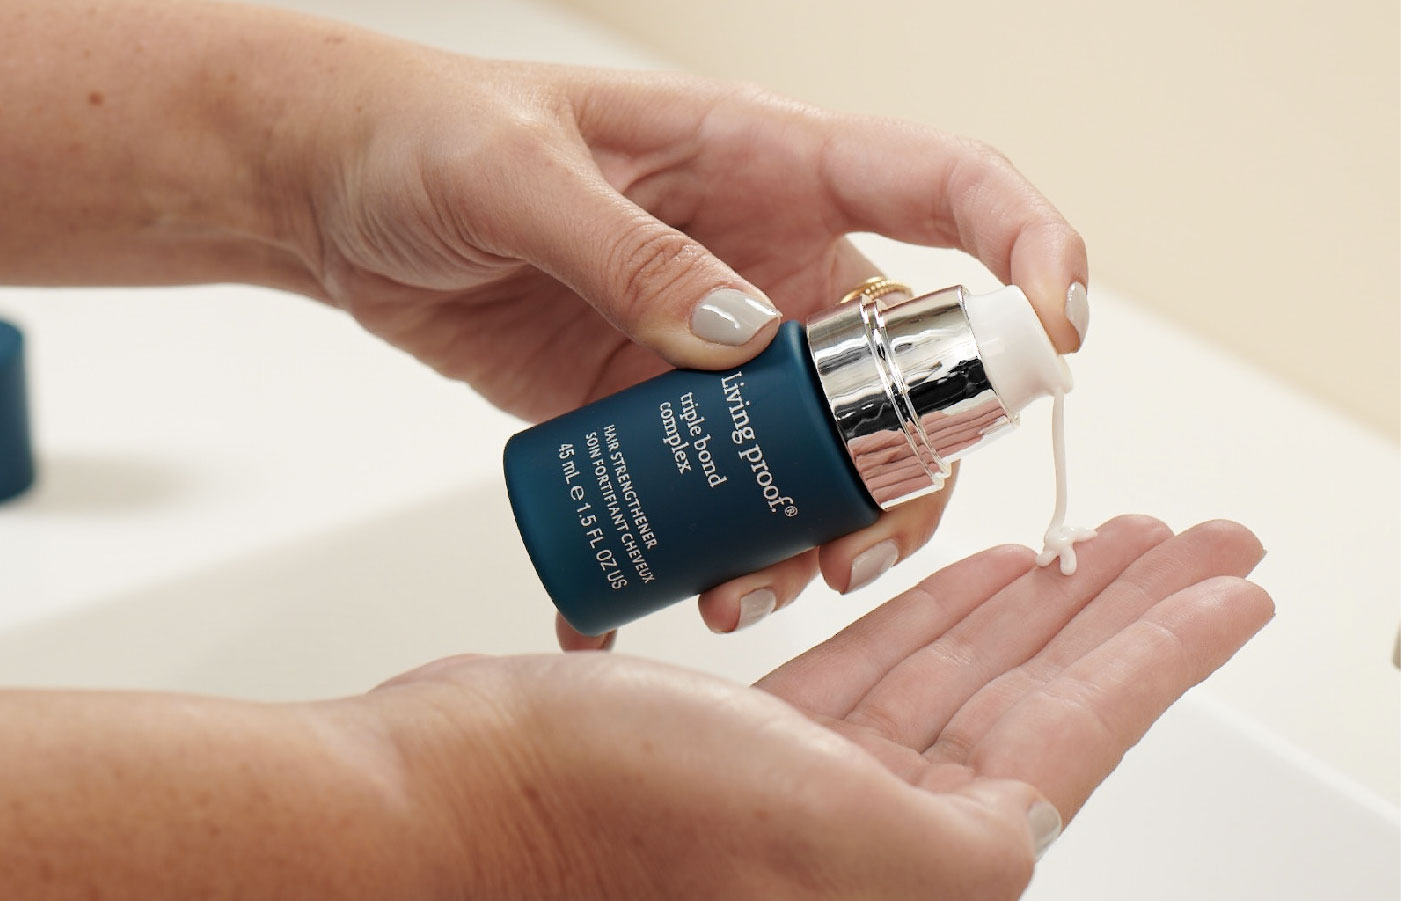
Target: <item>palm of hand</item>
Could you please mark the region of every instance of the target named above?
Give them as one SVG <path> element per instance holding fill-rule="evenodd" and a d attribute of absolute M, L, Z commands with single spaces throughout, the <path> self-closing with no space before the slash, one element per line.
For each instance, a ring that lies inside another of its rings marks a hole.
<path fill-rule="evenodd" d="M 1231 523 L 1209 523 L 1176 536 L 1154 519 L 1113 519 L 1083 548 L 1080 570 L 1071 578 L 1035 566 L 1028 548 L 995 548 L 947 568 L 746 689 L 689 671 L 597 654 L 444 661 L 394 680 L 377 705 L 425 797 L 449 801 L 448 822 L 465 823 L 459 811 L 482 809 L 484 794 L 502 794 L 509 835 L 525 836 L 531 852 L 501 877 L 519 895 L 603 897 L 1018 897 L 1031 875 L 1031 808 L 1040 795 L 1068 820 L 1166 706 L 1227 659 L 1271 614 L 1269 596 L 1242 578 L 1262 556 L 1254 535 Z M 461 701 L 483 697 L 514 726 L 487 743 L 499 765 L 486 783 L 459 783 L 479 737 L 455 725 Z"/>
<path fill-rule="evenodd" d="M 1265 592 L 1243 579 L 1263 555 L 1257 540 L 1246 529 L 1230 523 L 1206 523 L 1175 537 L 1158 521 L 1137 517 L 1112 520 L 1086 548 L 1079 571 L 1071 578 L 1033 565 L 1033 555 L 1025 548 L 996 548 L 953 565 L 861 620 L 839 636 L 783 666 L 758 684 L 861 747 L 908 783 L 933 792 L 956 790 L 980 779 L 1016 779 L 1037 787 L 1068 820 L 1137 740 L 1173 701 L 1229 658 L 1273 613 Z"/>

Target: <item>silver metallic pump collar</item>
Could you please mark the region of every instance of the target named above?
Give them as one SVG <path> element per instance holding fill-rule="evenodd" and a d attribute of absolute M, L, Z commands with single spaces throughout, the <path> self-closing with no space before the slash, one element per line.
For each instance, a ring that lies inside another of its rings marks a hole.
<path fill-rule="evenodd" d="M 989 382 L 964 307 L 967 292 L 960 285 L 912 298 L 894 283 L 873 280 L 847 297 L 851 301 L 812 317 L 806 327 L 809 351 L 838 432 L 867 491 L 883 509 L 942 488 L 949 476 L 952 462 L 1015 424 Z"/>

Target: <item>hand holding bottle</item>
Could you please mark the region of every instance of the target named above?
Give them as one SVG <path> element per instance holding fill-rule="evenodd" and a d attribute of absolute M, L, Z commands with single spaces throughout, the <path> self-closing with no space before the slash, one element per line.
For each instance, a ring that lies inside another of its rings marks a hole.
<path fill-rule="evenodd" d="M 875 231 L 906 242 L 964 249 L 1025 290 L 1059 351 L 1078 347 L 1088 272 L 1083 242 L 1065 220 L 1002 156 L 983 145 L 906 123 L 830 113 L 747 88 L 673 74 L 616 72 L 467 58 L 322 20 L 254 6 L 141 0 L 52 0 L 1 13 L 8 68 L 0 104 L 26 125 L 0 133 L 0 163 L 26 176 L 0 186 L 0 281 L 40 284 L 254 282 L 306 293 L 346 309 L 368 328 L 523 418 L 547 418 L 674 366 L 722 368 L 749 360 L 773 338 L 780 315 L 801 320 L 875 273 L 845 237 L 850 231 Z M 947 490 L 889 512 L 870 527 L 704 593 L 700 610 L 711 628 L 726 632 L 792 600 L 818 570 L 839 591 L 875 576 L 928 540 L 949 497 Z M 570 647 L 601 644 L 564 629 Z M 127 49 L 140 43 L 144 64 L 134 67 Z"/>
<path fill-rule="evenodd" d="M 1065 315 L 1067 290 L 1087 280 L 1084 245 L 1063 218 L 1005 159 L 985 146 L 903 123 L 828 113 L 748 89 L 690 78 L 477 61 L 356 35 L 356 66 L 389 82 L 412 56 L 419 76 L 388 97 L 336 90 L 317 122 L 333 134 L 320 142 L 340 150 L 310 170 L 308 196 L 317 226 L 310 234 L 326 296 L 355 314 L 363 324 L 450 375 L 467 381 L 501 407 L 534 420 L 562 413 L 673 366 L 712 368 L 738 365 L 763 349 L 782 317 L 803 319 L 876 272 L 845 238 L 850 231 L 875 231 L 906 241 L 963 248 L 1027 292 L 1060 351 L 1078 347 L 1079 337 Z M 790 602 L 818 570 L 842 592 L 874 577 L 929 539 L 950 496 L 946 490 L 889 512 L 868 528 L 703 593 L 699 609 L 712 630 L 730 631 Z M 565 647 L 601 646 L 607 638 L 585 639 L 560 621 Z"/>

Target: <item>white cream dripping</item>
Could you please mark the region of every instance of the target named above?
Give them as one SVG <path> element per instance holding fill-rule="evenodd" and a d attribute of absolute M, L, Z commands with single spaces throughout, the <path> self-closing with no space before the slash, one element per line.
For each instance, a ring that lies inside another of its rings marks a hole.
<path fill-rule="evenodd" d="M 1059 558 L 1061 572 L 1066 575 L 1075 574 L 1078 563 L 1074 547 L 1076 542 L 1096 537 L 1096 530 L 1067 526 L 1065 522 L 1067 505 L 1067 479 L 1065 458 L 1064 421 L 1065 391 L 1057 389 L 1053 394 L 1052 431 L 1053 456 L 1056 475 L 1056 504 L 1051 521 L 1045 533 L 1043 549 L 1036 559 L 1037 565 L 1044 566 Z"/>

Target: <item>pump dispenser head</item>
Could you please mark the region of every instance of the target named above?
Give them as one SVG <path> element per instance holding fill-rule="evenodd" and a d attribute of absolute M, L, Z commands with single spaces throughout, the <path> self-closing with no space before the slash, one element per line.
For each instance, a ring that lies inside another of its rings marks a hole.
<path fill-rule="evenodd" d="M 807 324 L 809 350 L 839 434 L 868 492 L 883 509 L 943 487 L 955 460 L 1016 424 L 1019 412 L 1034 399 L 1071 390 L 1069 369 L 1053 348 L 1024 294 L 1013 285 L 977 297 L 958 286 L 913 298 L 885 284 L 884 293 L 858 291 L 852 301 L 813 317 Z"/>
<path fill-rule="evenodd" d="M 1069 392 L 1073 386 L 1069 369 L 1063 358 L 1057 354 L 1028 300 L 1018 287 L 1008 286 L 988 294 L 966 297 L 963 309 L 971 329 L 988 378 L 1007 412 L 1014 422 L 1022 409 L 1039 397 Z"/>

